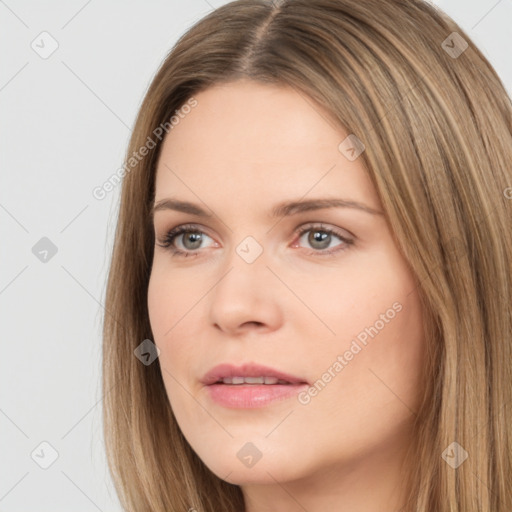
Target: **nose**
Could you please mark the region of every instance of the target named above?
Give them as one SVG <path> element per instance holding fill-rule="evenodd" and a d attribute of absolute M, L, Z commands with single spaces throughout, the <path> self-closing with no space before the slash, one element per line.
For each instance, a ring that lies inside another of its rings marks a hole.
<path fill-rule="evenodd" d="M 283 286 L 268 266 L 268 260 L 265 250 L 252 262 L 241 249 L 248 249 L 243 243 L 237 249 L 233 249 L 232 253 L 226 258 L 226 265 L 227 269 L 209 294 L 209 306 L 210 322 L 217 328 L 227 334 L 236 335 L 253 330 L 260 332 L 269 332 L 279 328 L 283 320 L 281 299 Z"/>

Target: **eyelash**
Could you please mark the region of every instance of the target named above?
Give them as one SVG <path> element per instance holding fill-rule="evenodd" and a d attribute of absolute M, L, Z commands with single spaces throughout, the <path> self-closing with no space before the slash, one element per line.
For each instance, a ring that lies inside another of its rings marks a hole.
<path fill-rule="evenodd" d="M 200 233 L 208 235 L 196 226 L 192 224 L 184 224 L 176 227 L 167 232 L 163 240 L 156 244 L 170 251 L 173 256 L 184 257 L 195 256 L 199 255 L 198 250 L 194 251 L 184 251 L 175 247 L 173 244 L 175 239 L 181 234 L 188 232 Z M 332 256 L 339 252 L 346 250 L 355 242 L 343 236 L 334 229 L 326 228 L 320 224 L 318 225 L 306 226 L 301 228 L 296 231 L 299 240 L 305 232 L 312 231 L 317 231 L 337 236 L 345 245 L 340 248 L 336 248 L 328 250 L 311 250 L 308 255 L 320 255 L 324 257 Z"/>

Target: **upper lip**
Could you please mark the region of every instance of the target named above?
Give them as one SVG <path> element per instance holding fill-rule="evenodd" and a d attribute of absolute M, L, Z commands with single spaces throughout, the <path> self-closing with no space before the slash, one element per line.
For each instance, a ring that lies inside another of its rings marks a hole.
<path fill-rule="evenodd" d="M 220 381 L 221 380 L 226 377 L 275 377 L 293 384 L 307 383 L 305 379 L 295 376 L 286 373 L 269 367 L 253 363 L 246 363 L 238 366 L 230 364 L 221 364 L 214 367 L 205 374 L 201 380 L 202 383 L 206 385 L 210 385 Z"/>

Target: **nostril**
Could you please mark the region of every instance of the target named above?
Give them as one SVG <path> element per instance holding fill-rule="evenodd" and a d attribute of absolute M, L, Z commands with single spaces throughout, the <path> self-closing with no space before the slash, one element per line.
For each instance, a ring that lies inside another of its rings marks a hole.
<path fill-rule="evenodd" d="M 258 327 L 263 326 L 263 323 L 254 321 L 248 321 L 250 322 L 246 322 L 242 325 L 246 326 L 245 325 Z"/>

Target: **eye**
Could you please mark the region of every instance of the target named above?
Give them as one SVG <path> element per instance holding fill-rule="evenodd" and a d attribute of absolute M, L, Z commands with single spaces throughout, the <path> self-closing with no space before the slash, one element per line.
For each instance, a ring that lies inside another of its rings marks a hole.
<path fill-rule="evenodd" d="M 307 242 L 313 249 L 307 254 L 314 255 L 328 256 L 347 249 L 354 243 L 354 240 L 348 238 L 336 230 L 319 224 L 301 227 L 297 232 L 300 241 L 305 237 Z M 181 225 L 169 231 L 157 245 L 169 250 L 173 256 L 186 257 L 199 255 L 200 249 L 205 237 L 211 239 L 206 233 L 194 225 Z M 331 243 L 335 238 L 339 239 L 341 243 L 332 248 Z M 181 239 L 181 248 L 176 246 L 176 241 Z M 298 247 L 297 242 L 291 247 Z M 307 237 L 304 236 L 309 233 Z"/>
<path fill-rule="evenodd" d="M 211 238 L 202 231 L 193 225 L 181 225 L 174 228 L 167 233 L 162 241 L 158 245 L 171 251 L 171 254 L 186 257 L 190 255 L 197 255 L 196 249 L 200 248 L 202 242 L 204 237 Z M 182 235 L 182 239 L 181 243 L 184 249 L 177 248 L 174 241 Z"/>
<path fill-rule="evenodd" d="M 348 249 L 354 242 L 353 240 L 346 237 L 341 233 L 336 230 L 331 228 L 327 228 L 320 224 L 321 225 L 308 226 L 300 228 L 298 232 L 299 240 L 306 238 L 306 242 L 315 250 L 309 252 L 309 254 L 327 256 L 331 255 L 340 251 Z M 333 249 L 327 250 L 331 245 L 333 238 L 338 238 L 342 242 Z M 308 232 L 309 236 L 305 236 Z"/>

